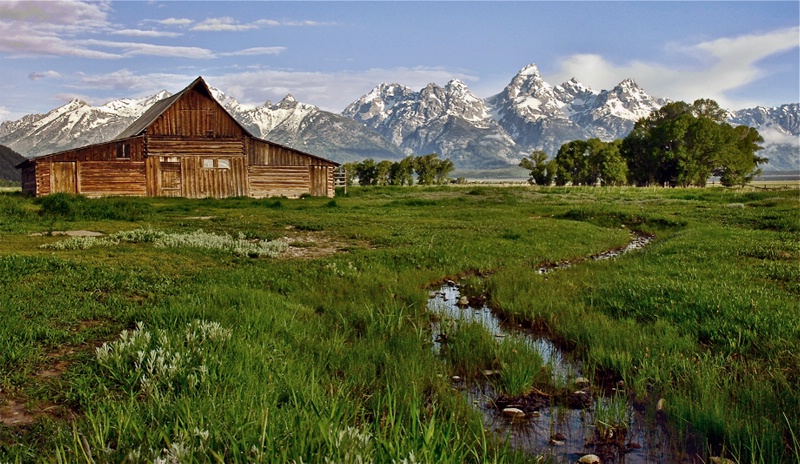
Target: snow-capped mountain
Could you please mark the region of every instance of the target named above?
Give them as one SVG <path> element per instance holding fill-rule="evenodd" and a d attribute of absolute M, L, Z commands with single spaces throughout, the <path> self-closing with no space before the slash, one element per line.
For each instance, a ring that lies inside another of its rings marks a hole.
<path fill-rule="evenodd" d="M 314 106 L 299 102 L 291 95 L 287 96 L 275 105 L 268 101 L 264 105 L 248 110 L 238 111 L 228 108 L 232 115 L 254 135 L 317 155 L 341 162 L 361 160 L 367 158 L 398 160 L 404 156 L 399 148 L 377 132 L 349 118 L 322 110 Z"/>
<path fill-rule="evenodd" d="M 766 157 L 771 161 L 762 169 L 767 170 L 795 170 L 800 169 L 800 104 L 793 103 L 770 108 L 759 107 L 737 111 L 732 113 L 728 120 L 734 124 L 747 125 L 756 128 L 765 140 L 764 150 L 758 152 L 759 156 Z"/>
<path fill-rule="evenodd" d="M 417 92 L 398 84 L 382 84 L 347 107 L 342 114 L 374 129 L 402 148 L 406 154 L 438 153 L 448 157 L 458 166 L 481 167 L 498 167 L 507 165 L 519 158 L 514 142 L 492 118 L 483 100 L 472 94 L 464 83 L 458 80 L 452 80 L 443 87 L 431 84 Z"/>
<path fill-rule="evenodd" d="M 83 101 L 76 99 L 45 114 L 33 114 L 16 121 L 3 122 L 0 126 L 0 137 L 1 143 L 28 157 L 36 156 L 91 144 L 104 142 L 113 138 L 137 118 L 155 102 L 169 95 L 165 90 L 152 96 L 139 99 L 124 99 L 113 101 L 99 107 L 93 107 Z"/>
<path fill-rule="evenodd" d="M 536 66 L 532 64 L 521 69 L 500 93 L 484 100 L 474 96 L 463 82 L 454 79 L 443 88 L 430 84 L 418 92 L 397 84 L 382 84 L 347 107 L 342 113 L 373 128 L 410 153 L 436 152 L 450 157 L 458 165 L 481 167 L 513 163 L 535 148 L 554 154 L 565 141 L 595 137 L 608 141 L 626 135 L 638 119 L 661 107 L 666 102 L 649 96 L 629 78 L 610 91 L 596 92 L 574 79 L 555 87 L 545 82 Z"/>
<path fill-rule="evenodd" d="M 278 103 L 269 102 L 255 107 L 243 105 L 220 90 L 211 88 L 214 97 L 245 127 L 256 136 L 341 162 L 370 158 L 395 160 L 407 155 L 419 155 L 434 152 L 450 158 L 459 169 L 506 167 L 538 148 L 553 156 L 562 144 L 572 140 L 596 137 L 606 141 L 625 137 L 637 120 L 666 104 L 667 100 L 651 97 L 630 78 L 609 90 L 596 91 L 574 79 L 554 86 L 544 81 L 536 66 L 532 64 L 521 69 L 501 92 L 486 99 L 475 96 L 462 81 L 452 80 L 443 87 L 431 83 L 417 92 L 400 84 L 381 84 L 351 104 L 338 115 L 298 101 L 289 94 Z M 163 91 L 148 98 L 117 100 L 98 107 L 76 100 L 45 114 L 36 114 L 0 124 L 0 142 L 29 157 L 111 140 L 156 101 L 169 95 Z M 800 169 L 800 105 L 793 103 L 774 108 L 753 108 L 730 113 L 729 121 L 734 124 L 744 124 L 756 127 L 765 139 L 765 149 L 758 153 L 771 161 L 764 170 Z"/>

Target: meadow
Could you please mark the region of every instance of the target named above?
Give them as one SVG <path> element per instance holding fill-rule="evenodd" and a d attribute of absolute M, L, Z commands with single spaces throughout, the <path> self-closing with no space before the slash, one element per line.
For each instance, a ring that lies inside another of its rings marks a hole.
<path fill-rule="evenodd" d="M 501 392 L 555 391 L 540 357 L 511 340 L 498 344 L 474 325 L 453 332 L 441 354 L 433 353 L 428 293 L 449 278 L 462 282 L 511 322 L 538 330 L 581 360 L 594 385 L 624 385 L 626 397 L 655 418 L 662 414 L 686 458 L 700 463 L 721 455 L 737 462 L 795 462 L 800 460 L 800 201 L 797 190 L 759 191 L 717 188 L 665 189 L 636 188 L 443 186 L 439 187 L 354 187 L 334 198 L 262 199 L 86 198 L 62 195 L 33 199 L 14 193 L 0 193 L 0 462 L 530 462 L 534 459 L 485 428 L 481 416 L 453 387 L 452 376 L 477 377 L 486 369 L 501 371 L 496 384 Z M 626 245 L 633 230 L 656 237 L 646 248 L 612 260 L 589 261 L 547 275 L 537 272 L 544 264 L 574 260 Z M 60 231 L 95 231 L 105 235 L 91 238 L 62 236 Z"/>

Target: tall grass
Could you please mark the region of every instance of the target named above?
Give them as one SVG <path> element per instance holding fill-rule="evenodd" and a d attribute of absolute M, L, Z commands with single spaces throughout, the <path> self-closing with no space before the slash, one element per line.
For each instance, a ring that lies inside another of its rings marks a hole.
<path fill-rule="evenodd" d="M 460 188 L 351 189 L 332 206 L 329 199 L 280 200 L 88 199 L 65 196 L 32 200 L 15 194 L 0 197 L 0 259 L 0 394 L 25 402 L 37 421 L 23 429 L 0 425 L 0 461 L 120 462 L 125 461 L 324 462 L 522 462 L 531 459 L 508 450 L 501 437 L 493 436 L 450 384 L 451 375 L 480 376 L 485 369 L 499 370 L 498 388 L 513 395 L 549 380 L 546 366 L 520 342 L 511 338 L 498 342 L 481 328 L 465 324 L 449 329 L 442 360 L 433 354 L 426 300 L 429 284 L 462 275 L 481 275 L 492 305 L 518 322 L 529 322 L 575 353 L 597 380 L 622 380 L 641 398 L 667 398 L 666 415 L 675 428 L 696 437 L 695 448 L 749 462 L 781 462 L 798 458 L 798 341 L 797 198 L 790 192 L 743 194 L 716 189 Z M 76 252 L 40 249 L 54 238 L 27 234 L 57 227 L 115 232 L 142 228 L 187 233 L 199 229 L 198 217 L 213 217 L 201 224 L 209 233 L 254 239 L 303 236 L 310 259 L 248 259 L 234 254 L 133 244 L 89 248 Z M 588 262 L 540 276 L 539 264 L 581 258 L 626 244 L 632 228 L 657 235 L 650 247 L 607 262 Z M 202 327 L 215 327 L 229 335 L 215 341 L 202 338 Z M 335 242 L 338 252 L 313 254 Z"/>

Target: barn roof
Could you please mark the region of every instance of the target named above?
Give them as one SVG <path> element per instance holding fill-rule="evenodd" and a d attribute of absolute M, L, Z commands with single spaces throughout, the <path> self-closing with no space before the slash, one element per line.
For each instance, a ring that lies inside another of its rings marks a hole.
<path fill-rule="evenodd" d="M 162 99 L 155 103 L 136 120 L 118 135 L 114 140 L 124 139 L 140 135 L 152 124 L 171 106 L 185 94 L 199 85 L 204 93 L 219 105 L 219 103 L 213 96 L 208 86 L 201 76 L 199 76 L 185 88 L 179 92 L 169 97 Z M 247 134 L 254 137 L 246 128 L 233 118 L 237 125 Z M 227 113 L 226 109 L 221 109 Z"/>

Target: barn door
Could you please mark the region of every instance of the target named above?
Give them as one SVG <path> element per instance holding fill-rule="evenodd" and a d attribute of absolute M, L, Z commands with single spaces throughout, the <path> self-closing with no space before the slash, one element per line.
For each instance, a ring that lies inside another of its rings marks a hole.
<path fill-rule="evenodd" d="M 77 173 L 76 162 L 55 162 L 52 164 L 51 177 L 51 193 L 69 193 L 73 194 L 78 193 L 77 186 Z"/>
<path fill-rule="evenodd" d="M 317 196 L 321 197 L 328 196 L 328 188 L 327 177 L 328 168 L 325 166 L 312 166 L 310 168 L 310 194 L 313 196 Z"/>
<path fill-rule="evenodd" d="M 169 196 L 178 197 L 182 196 L 181 187 L 181 166 L 180 162 L 162 162 L 160 163 L 161 179 L 161 196 Z"/>

